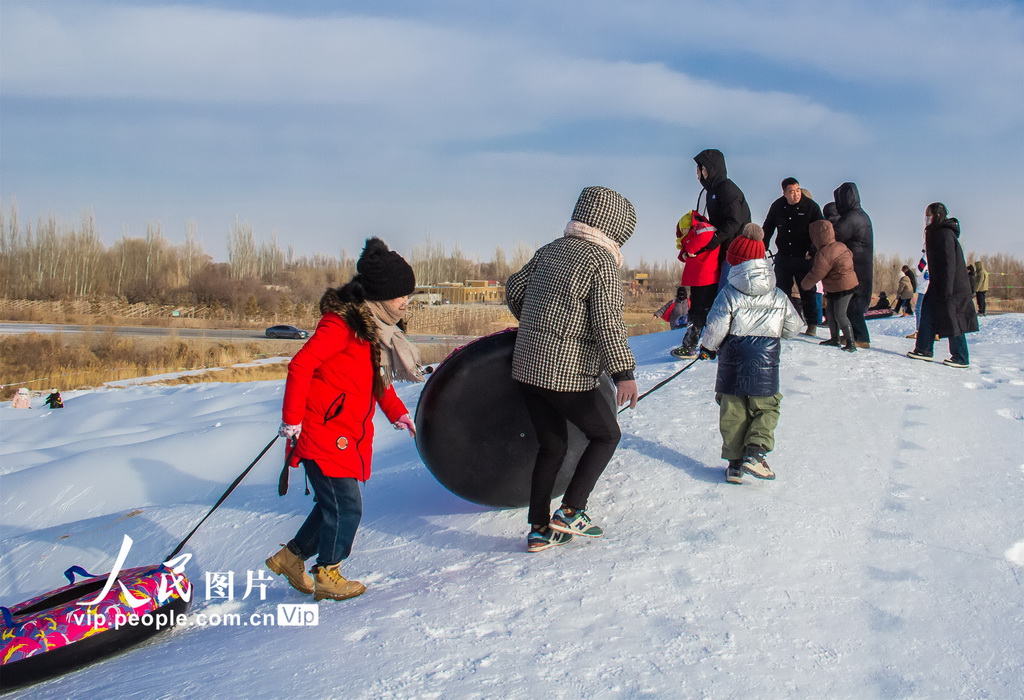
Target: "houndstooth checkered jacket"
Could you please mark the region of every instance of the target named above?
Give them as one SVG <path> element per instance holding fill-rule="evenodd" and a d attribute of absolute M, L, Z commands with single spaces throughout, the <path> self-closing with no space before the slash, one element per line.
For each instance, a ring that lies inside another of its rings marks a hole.
<path fill-rule="evenodd" d="M 507 304 L 520 323 L 513 359 L 512 376 L 518 381 L 555 391 L 574 392 L 594 389 L 603 370 L 614 376 L 624 372 L 630 377 L 635 365 L 622 316 L 624 303 L 618 267 L 610 251 L 589 241 L 567 236 L 543 246 L 524 268 L 509 278 L 506 289 Z M 599 229 L 621 245 L 632 233 L 635 223 L 633 207 L 623 196 L 605 188 L 588 188 L 583 191 L 572 218 Z"/>

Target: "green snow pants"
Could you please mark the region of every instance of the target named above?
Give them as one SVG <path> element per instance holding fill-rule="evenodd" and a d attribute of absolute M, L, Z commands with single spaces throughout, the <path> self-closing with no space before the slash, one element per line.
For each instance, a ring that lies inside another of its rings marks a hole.
<path fill-rule="evenodd" d="M 728 460 L 743 459 L 746 446 L 758 446 L 766 452 L 773 450 L 775 443 L 774 432 L 779 420 L 782 394 L 778 393 L 771 396 L 741 396 L 718 393 L 715 398 L 720 407 L 720 430 L 723 440 L 721 457 Z"/>

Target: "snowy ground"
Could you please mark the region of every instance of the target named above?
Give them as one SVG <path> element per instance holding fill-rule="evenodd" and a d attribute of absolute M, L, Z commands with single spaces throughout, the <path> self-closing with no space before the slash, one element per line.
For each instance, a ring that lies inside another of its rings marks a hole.
<path fill-rule="evenodd" d="M 621 417 L 624 441 L 591 500 L 591 512 L 608 536 L 532 555 L 525 553 L 525 511 L 493 511 L 464 502 L 440 487 L 419 461 L 411 439 L 379 422 L 374 476 L 365 489 L 365 518 L 345 572 L 369 585 L 368 593 L 350 601 L 321 603 L 318 627 L 201 626 L 195 621 L 113 659 L 24 691 L 13 697 L 478 698 L 1021 698 L 1024 677 L 1024 315 L 982 318 L 982 331 L 969 337 L 973 368 L 961 370 L 906 359 L 913 319 L 871 321 L 872 349 L 851 355 L 801 339 L 786 342 L 783 357 L 783 412 L 772 462 L 777 481 L 724 484 L 713 393 L 714 363 L 701 362 Z M 1 409 L 0 603 L 10 605 L 63 584 L 62 570 L 76 563 L 96 573 L 109 571 L 125 533 L 136 540 L 126 567 L 160 562 L 277 430 L 283 382 L 67 391 L 64 411 Z M 254 594 L 243 600 L 246 574 L 292 535 L 311 505 L 299 482 L 284 499 L 275 495 L 281 452 L 276 446 L 189 543 L 187 572 L 197 587 L 192 614 L 275 612 L 278 604 L 311 601 L 274 578 L 263 602 Z M 681 366 L 666 356 L 678 332 L 632 338 L 642 391 Z M 235 572 L 235 601 L 205 599 L 206 572 Z M 399 392 L 413 409 L 420 386 Z"/>

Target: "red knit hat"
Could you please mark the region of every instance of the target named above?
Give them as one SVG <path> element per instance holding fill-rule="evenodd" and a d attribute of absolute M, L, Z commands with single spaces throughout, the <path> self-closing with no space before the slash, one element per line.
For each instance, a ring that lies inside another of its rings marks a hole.
<path fill-rule="evenodd" d="M 765 257 L 766 251 L 763 241 L 764 233 L 760 226 L 753 224 L 747 224 L 729 247 L 726 254 L 726 262 L 730 265 L 734 266 L 753 259 L 761 259 Z"/>

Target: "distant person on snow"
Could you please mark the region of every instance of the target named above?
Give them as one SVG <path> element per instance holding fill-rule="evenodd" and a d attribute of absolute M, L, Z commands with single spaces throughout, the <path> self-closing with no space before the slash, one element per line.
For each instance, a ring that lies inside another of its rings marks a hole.
<path fill-rule="evenodd" d="M 975 295 L 977 303 L 977 311 L 979 315 L 986 316 L 986 296 L 989 289 L 989 273 L 986 269 L 983 261 L 977 260 L 974 264 L 976 283 Z"/>
<path fill-rule="evenodd" d="M 909 266 L 903 265 L 901 269 L 901 275 L 898 284 L 896 305 L 895 310 L 903 316 L 908 316 L 913 313 L 912 302 L 916 286 L 916 279 L 912 271 Z"/>
<path fill-rule="evenodd" d="M 970 287 L 963 250 L 959 241 L 960 227 L 958 220 L 948 216 L 948 209 L 940 202 L 929 204 L 925 211 L 925 244 L 930 281 L 921 310 L 919 329 L 914 349 L 906 355 L 912 359 L 932 361 L 935 337 L 947 338 L 951 357 L 942 363 L 948 366 L 958 368 L 969 368 L 969 356 L 966 334 L 978 331 L 979 327 Z"/>
<path fill-rule="evenodd" d="M 356 266 L 357 276 L 340 288 L 326 290 L 319 303 L 322 316 L 313 335 L 289 363 L 279 435 L 291 440 L 290 467 L 302 463 L 315 494 L 315 506 L 292 540 L 265 562 L 270 570 L 285 577 L 300 592 L 313 594 L 316 601 L 327 599 L 342 600 L 362 594 L 366 586 L 341 576 L 340 563 L 349 556 L 362 513 L 360 483 L 370 479 L 374 413 L 378 405 L 396 429 L 405 429 L 415 436 L 414 421 L 392 386 L 393 380 L 423 381 L 416 350 L 405 337 L 401 325 L 416 283 L 412 267 L 378 238 L 368 239 Z M 316 554 L 317 558 L 310 575 L 305 570 L 305 561 Z"/>
<path fill-rule="evenodd" d="M 29 392 L 27 388 L 23 387 L 18 389 L 11 401 L 12 408 L 19 409 L 31 409 L 31 401 Z"/>
<path fill-rule="evenodd" d="M 684 286 L 678 286 L 675 297 L 654 312 L 653 317 L 669 323 L 669 329 L 673 330 L 686 327 L 688 323 L 689 304 L 687 288 Z"/>
<path fill-rule="evenodd" d="M 810 271 L 812 254 L 809 232 L 810 224 L 823 218 L 822 213 L 816 202 L 805 194 L 796 178 L 788 177 L 781 182 L 783 195 L 773 202 L 764 221 L 765 247 L 769 248 L 774 234 L 778 230 L 777 252 L 774 258 L 774 271 L 777 286 L 796 303 L 791 294 L 793 287 Z M 809 290 L 800 289 L 800 310 L 807 325 L 806 334 L 812 336 L 816 335 L 817 323 L 816 300 L 813 288 Z"/>
<path fill-rule="evenodd" d="M 779 370 L 782 338 L 792 338 L 804 329 L 804 324 L 787 294 L 776 287 L 772 267 L 766 259 L 762 227 L 750 223 L 730 246 L 727 255 L 730 268 L 727 286 L 719 293 L 709 314 L 702 342 L 701 357 L 710 359 L 718 356 L 716 399 L 720 407 L 720 430 L 723 440 L 722 457 L 727 460 L 726 482 L 740 484 L 744 471 L 760 479 L 774 479 L 775 475 L 765 460 L 765 454 L 775 448 L 774 434 L 780 415 L 781 400 Z"/>
<path fill-rule="evenodd" d="M 64 407 L 62 398 L 57 388 L 52 388 L 50 394 L 45 398 L 44 403 L 51 409 L 60 409 Z"/>
<path fill-rule="evenodd" d="M 885 291 L 879 291 L 879 297 L 876 303 L 869 308 L 869 310 L 891 310 L 891 303 Z"/>
<path fill-rule="evenodd" d="M 719 263 L 719 289 L 726 285 L 728 276 L 728 264 L 725 259 L 727 250 L 730 244 L 739 233 L 744 225 L 751 222 L 751 213 L 742 191 L 727 175 L 726 161 L 722 152 L 716 149 L 705 149 L 693 157 L 697 167 L 697 178 L 707 195 L 705 207 L 708 220 L 716 230 L 715 234 L 698 254 L 717 248 Z"/>
<path fill-rule="evenodd" d="M 603 187 L 587 187 L 581 192 L 563 236 L 540 248 L 527 264 L 507 280 L 506 303 L 520 323 L 512 360 L 512 377 L 518 384 L 540 444 L 532 473 L 527 551 L 536 552 L 567 543 L 575 535 L 600 538 L 604 530 L 593 523 L 587 512 L 589 496 L 614 453 L 621 436 L 615 413 L 603 396 L 598 378 L 607 371 L 616 385 L 616 404 L 636 406 L 635 361 L 629 346 L 623 318 L 624 303 L 619 271 L 623 261 L 620 248 L 634 232 L 636 217 L 633 205 L 619 193 Z M 551 515 L 551 500 L 555 482 L 567 451 L 567 420 L 582 431 L 588 442 L 574 469 L 559 508 Z"/>
<path fill-rule="evenodd" d="M 811 290 L 820 282 L 828 301 L 828 324 L 830 332 L 830 339 L 818 343 L 824 346 L 841 347 L 848 352 L 854 352 L 858 349 L 854 343 L 852 327 L 847 315 L 847 309 L 851 298 L 858 285 L 852 254 L 848 247 L 835 240 L 832 223 L 825 218 L 810 225 L 810 236 L 816 251 L 812 266 L 800 284 L 802 289 Z M 840 344 L 840 330 L 845 337 L 845 343 Z"/>
<path fill-rule="evenodd" d="M 845 182 L 834 191 L 834 199 L 839 218 L 834 224 L 835 239 L 848 247 L 853 255 L 854 267 L 858 280 L 858 287 L 850 302 L 848 314 L 853 330 L 855 344 L 861 348 L 870 348 L 870 338 L 864 314 L 870 302 L 873 286 L 873 231 L 871 219 L 861 207 L 861 202 L 857 185 L 851 182 Z"/>

